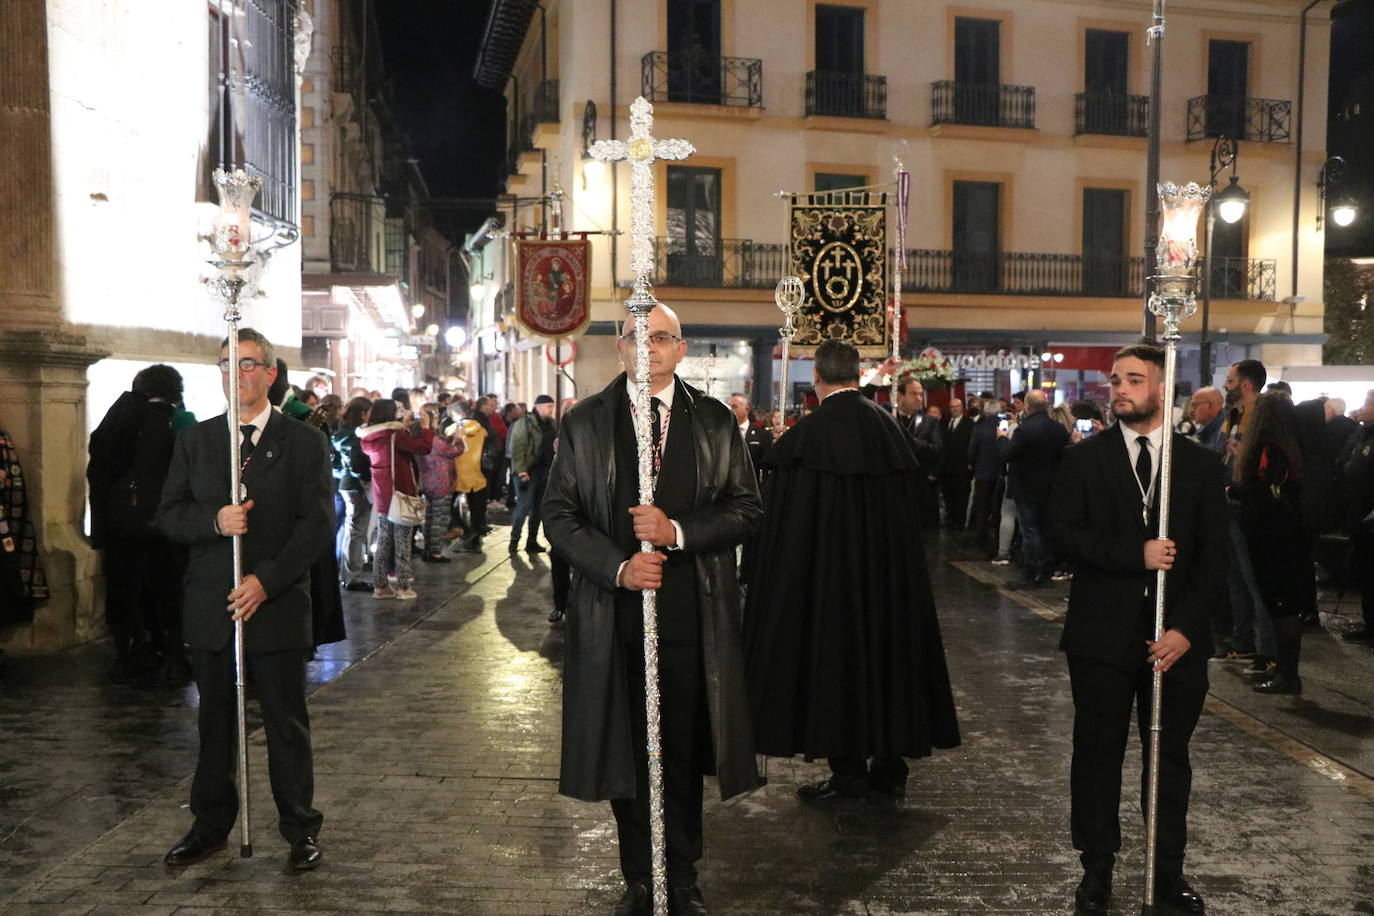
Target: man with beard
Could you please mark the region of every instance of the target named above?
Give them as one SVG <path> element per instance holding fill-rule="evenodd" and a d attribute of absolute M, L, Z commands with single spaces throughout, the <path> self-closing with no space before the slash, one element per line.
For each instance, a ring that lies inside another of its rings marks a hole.
<path fill-rule="evenodd" d="M 757 751 L 770 756 L 827 757 L 832 776 L 798 788 L 799 797 L 814 802 L 860 797 L 870 790 L 895 795 L 904 793 L 908 770 L 905 758 L 919 758 L 961 742 L 921 538 L 919 490 L 925 481 L 905 435 L 883 409 L 859 393 L 859 352 L 847 343 L 828 339 L 815 350 L 814 383 L 821 405 L 782 436 L 765 457 L 764 514 L 751 563 L 745 625 L 747 672 Z"/>
<path fill-rule="evenodd" d="M 563 420 L 544 505 L 545 531 L 555 553 L 565 557 L 577 575 L 567 609 L 560 793 L 587 801 L 610 799 L 618 827 L 620 863 L 627 887 L 615 916 L 646 916 L 652 911 L 650 825 L 643 641 L 642 590 L 657 589 L 659 675 L 668 911 L 685 916 L 707 913 L 696 879 L 696 863 L 702 855 L 703 773 L 715 772 L 723 799 L 757 787 L 758 775 L 750 740 L 742 654 L 738 637 L 739 601 L 734 549 L 754 530 L 760 510 L 757 486 L 737 424 L 725 405 L 684 383 L 674 374 L 687 349 L 676 313 L 660 304 L 648 316 L 651 404 L 656 479 L 654 505 L 641 505 L 634 421 L 636 387 L 625 374 L 572 409 Z M 616 346 L 628 374 L 636 368 L 636 346 L 631 320 Z M 660 548 L 648 554 L 639 550 L 641 540 Z"/>
<path fill-rule="evenodd" d="M 522 416 L 510 430 L 511 446 L 512 476 L 516 497 L 516 504 L 511 520 L 510 553 L 517 553 L 521 530 L 525 520 L 529 521 L 526 549 L 528 553 L 540 553 L 545 549 L 537 543 L 537 535 L 540 522 L 540 509 L 554 452 L 555 429 L 553 423 L 554 399 L 546 394 L 541 394 L 535 400 L 532 411 Z"/>
<path fill-rule="evenodd" d="M 1255 661 L 1249 673 L 1265 672 L 1267 660 L 1275 658 L 1276 648 L 1271 621 L 1254 573 L 1248 545 L 1240 523 L 1238 505 L 1231 504 L 1228 530 L 1231 544 L 1228 587 L 1232 614 L 1232 648 L 1224 657 L 1231 661 Z M 1255 404 L 1265 385 L 1266 369 L 1259 360 L 1245 359 L 1230 366 L 1224 384 L 1228 418 L 1223 426 L 1223 461 L 1227 471 L 1227 483 L 1234 477 L 1234 463 Z"/>
<path fill-rule="evenodd" d="M 1221 466 L 1216 455 L 1182 435 L 1174 434 L 1169 539 L 1158 538 L 1160 460 L 1163 441 L 1164 351 L 1154 345 L 1141 344 L 1121 349 L 1114 358 L 1110 380 L 1115 426 L 1066 449 L 1050 497 L 1050 532 L 1059 554 L 1076 565 L 1060 648 L 1066 652 L 1075 709 L 1071 774 L 1071 834 L 1085 871 L 1074 897 L 1080 912 L 1107 912 L 1115 857 L 1120 847 L 1119 809 L 1122 767 L 1134 701 L 1144 745 L 1150 716 L 1153 671 L 1164 671 L 1155 900 L 1179 910 L 1202 913 L 1205 905 L 1183 876 L 1187 812 L 1191 783 L 1189 743 L 1207 692 L 1212 608 L 1221 599 L 1227 566 L 1226 509 Z M 1165 633 L 1153 640 L 1156 570 L 1168 570 Z M 1142 806 L 1148 773 L 1142 779 Z"/>

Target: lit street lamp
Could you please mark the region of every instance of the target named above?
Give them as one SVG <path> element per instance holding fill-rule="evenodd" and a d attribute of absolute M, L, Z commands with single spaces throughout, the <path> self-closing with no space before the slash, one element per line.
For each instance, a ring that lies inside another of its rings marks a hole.
<path fill-rule="evenodd" d="M 1202 313 L 1199 343 L 1200 386 L 1212 385 L 1213 368 L 1212 361 L 1212 344 L 1209 334 L 1213 237 L 1215 221 L 1218 214 L 1226 224 L 1235 224 L 1243 218 L 1248 207 L 1250 196 L 1238 183 L 1235 164 L 1238 153 L 1238 142 L 1223 136 L 1216 139 L 1211 151 L 1208 189 L 1214 192 L 1218 175 L 1229 166 L 1231 170 L 1228 186 L 1221 192 L 1212 194 L 1207 204 L 1205 247 L 1202 275 Z"/>
<path fill-rule="evenodd" d="M 1316 216 L 1316 226 L 1318 231 L 1322 231 L 1329 197 L 1332 222 L 1343 229 L 1353 223 L 1358 213 L 1356 203 L 1347 195 L 1341 193 L 1344 180 L 1346 163 L 1340 156 L 1333 156 L 1322 165 L 1317 179 L 1318 197 L 1318 208 Z"/>

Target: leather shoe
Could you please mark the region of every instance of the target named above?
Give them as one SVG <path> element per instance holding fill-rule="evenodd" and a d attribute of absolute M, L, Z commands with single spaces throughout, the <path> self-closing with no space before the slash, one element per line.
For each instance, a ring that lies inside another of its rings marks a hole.
<path fill-rule="evenodd" d="M 165 865 L 177 867 L 188 866 L 204 860 L 214 853 L 224 849 L 226 845 L 224 840 L 213 841 L 205 839 L 192 830 L 164 856 Z"/>
<path fill-rule="evenodd" d="M 695 884 L 674 887 L 669 889 L 669 902 L 668 911 L 671 916 L 709 916 L 701 891 Z"/>
<path fill-rule="evenodd" d="M 565 612 L 560 609 L 556 609 L 548 615 L 547 620 L 550 623 L 557 623 L 563 620 L 565 616 Z"/>
<path fill-rule="evenodd" d="M 1177 911 L 1191 913 L 1205 913 L 1205 905 L 1203 899 L 1189 884 L 1181 873 L 1159 877 L 1155 885 L 1155 901 Z"/>
<path fill-rule="evenodd" d="M 1274 673 L 1270 678 L 1259 683 L 1252 687 L 1253 692 L 1265 694 L 1290 695 L 1302 695 L 1302 682 L 1300 677 Z"/>
<path fill-rule="evenodd" d="M 525 549 L 526 553 L 533 554 L 543 553 L 546 552 L 546 548 L 536 542 L 537 543 L 527 543 Z"/>
<path fill-rule="evenodd" d="M 808 801 L 827 801 L 862 798 L 865 794 L 863 785 L 845 785 L 838 782 L 833 776 L 819 782 L 802 785 L 795 791 L 799 798 Z"/>
<path fill-rule="evenodd" d="M 652 916 L 652 900 L 650 891 L 644 884 L 637 882 L 629 882 L 620 901 L 612 912 L 612 916 Z"/>
<path fill-rule="evenodd" d="M 1105 874 L 1093 871 L 1086 871 L 1075 892 L 1074 899 L 1077 913 L 1106 913 L 1111 896 L 1111 878 L 1110 873 Z"/>
<path fill-rule="evenodd" d="M 291 868 L 297 870 L 310 870 L 315 868 L 322 862 L 322 851 L 316 838 L 312 836 L 307 836 L 293 843 L 288 858 Z"/>

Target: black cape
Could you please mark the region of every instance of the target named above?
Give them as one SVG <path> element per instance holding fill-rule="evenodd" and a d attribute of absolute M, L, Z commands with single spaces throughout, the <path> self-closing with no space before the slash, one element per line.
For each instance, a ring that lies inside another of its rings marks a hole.
<path fill-rule="evenodd" d="M 916 461 L 894 419 L 856 391 L 836 393 L 779 438 L 764 458 L 764 516 L 751 552 L 744 629 L 748 685 L 757 752 L 774 756 L 805 755 L 808 759 L 844 755 L 923 757 L 961 741 L 922 542 L 917 493 L 921 483 Z"/>

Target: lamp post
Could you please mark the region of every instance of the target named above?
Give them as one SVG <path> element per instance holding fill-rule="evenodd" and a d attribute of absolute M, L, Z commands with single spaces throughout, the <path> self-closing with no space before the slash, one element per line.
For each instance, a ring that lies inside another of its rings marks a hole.
<path fill-rule="evenodd" d="M 1236 159 L 1238 155 L 1238 142 L 1223 135 L 1215 141 L 1211 151 L 1208 188 L 1212 193 L 1207 202 L 1205 246 L 1201 284 L 1202 300 L 1200 337 L 1199 341 L 1200 387 L 1212 384 L 1213 369 L 1212 360 L 1212 344 L 1209 334 L 1213 238 L 1215 221 L 1218 213 L 1224 222 L 1231 224 L 1238 222 L 1245 214 L 1250 196 L 1238 183 L 1236 172 Z M 1229 184 L 1221 193 L 1215 193 L 1217 176 L 1228 167 L 1231 169 Z"/>
<path fill-rule="evenodd" d="M 1342 193 L 1345 176 L 1346 164 L 1341 156 L 1332 156 L 1323 164 L 1317 177 L 1318 199 L 1318 208 L 1316 216 L 1316 227 L 1319 232 L 1323 230 L 1325 214 L 1329 201 L 1332 222 L 1342 228 L 1349 226 L 1355 219 L 1358 214 L 1358 208 L 1350 197 Z"/>

